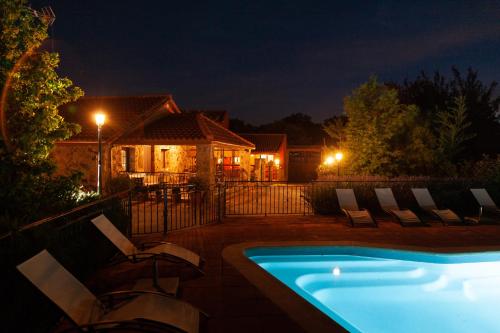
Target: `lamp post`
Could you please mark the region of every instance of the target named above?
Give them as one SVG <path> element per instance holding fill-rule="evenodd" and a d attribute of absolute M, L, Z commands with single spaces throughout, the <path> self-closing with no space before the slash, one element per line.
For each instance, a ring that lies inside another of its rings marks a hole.
<path fill-rule="evenodd" d="M 96 124 L 98 128 L 98 167 L 97 188 L 99 197 L 102 193 L 102 145 L 101 132 L 102 124 L 103 126 L 105 120 L 105 116 L 104 114 L 99 112 L 95 114 L 95 118 Z"/>
<path fill-rule="evenodd" d="M 338 152 L 335 154 L 335 158 L 337 161 L 337 175 L 339 178 L 340 172 L 340 163 L 343 158 L 343 156 L 342 152 Z"/>

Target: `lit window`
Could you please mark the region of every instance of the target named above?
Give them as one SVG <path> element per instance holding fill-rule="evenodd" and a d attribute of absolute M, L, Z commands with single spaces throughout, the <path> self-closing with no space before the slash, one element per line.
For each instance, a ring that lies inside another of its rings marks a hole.
<path fill-rule="evenodd" d="M 240 157 L 234 157 L 234 164 L 239 164 L 240 162 Z"/>

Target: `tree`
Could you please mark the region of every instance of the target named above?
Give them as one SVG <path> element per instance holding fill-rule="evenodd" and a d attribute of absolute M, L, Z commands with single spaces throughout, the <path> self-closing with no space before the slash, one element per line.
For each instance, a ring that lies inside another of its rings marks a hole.
<path fill-rule="evenodd" d="M 500 154 L 500 120 L 499 116 L 500 96 L 495 95 L 496 82 L 485 84 L 479 80 L 478 72 L 469 68 L 464 77 L 457 68 L 452 67 L 452 78 L 447 78 L 437 71 L 431 79 L 424 71 L 413 81 L 405 80 L 402 85 L 392 84 L 398 89 L 401 102 L 408 105 L 417 105 L 421 112 L 420 116 L 422 121 L 428 123 L 434 135 L 439 136 L 440 126 L 436 126 L 435 120 L 440 112 L 454 107 L 457 98 L 464 97 L 465 107 L 467 111 L 467 118 L 470 125 L 465 130 L 465 135 L 474 136 L 465 142 L 459 155 L 460 159 L 468 159 L 479 160 L 483 154 Z"/>
<path fill-rule="evenodd" d="M 436 126 L 439 130 L 437 153 L 438 164 L 443 173 L 446 174 L 456 175 L 460 155 L 464 149 L 467 142 L 468 141 L 475 137 L 475 133 L 468 133 L 468 129 L 471 125 L 471 123 L 467 121 L 467 115 L 466 102 L 464 96 L 455 97 L 455 105 L 446 110 L 439 111 L 436 116 Z"/>
<path fill-rule="evenodd" d="M 331 118 L 325 120 L 323 124 L 323 129 L 326 134 L 333 140 L 333 144 L 339 148 L 343 148 L 343 144 L 346 140 L 346 129 L 348 118 L 344 115 L 340 116 L 335 116 Z"/>
<path fill-rule="evenodd" d="M 30 220 L 57 209 L 73 200 L 74 191 L 77 185 L 77 173 L 67 177 L 53 177 L 55 166 L 49 157 L 49 153 L 55 142 L 66 139 L 78 130 L 78 125 L 65 123 L 63 118 L 58 113 L 58 107 L 82 96 L 83 92 L 68 79 L 59 77 L 56 71 L 59 61 L 58 54 L 38 50 L 47 36 L 48 21 L 29 8 L 25 0 L 0 0 L 0 81 L 2 88 L 2 141 L 0 145 L 0 202 L 4 203 L 1 215 L 17 216 L 24 220 Z"/>
<path fill-rule="evenodd" d="M 416 122 L 420 112 L 415 105 L 406 105 L 399 102 L 397 90 L 378 83 L 376 77 L 371 77 L 368 82 L 364 83 L 344 99 L 344 111 L 348 118 L 346 129 L 346 146 L 350 153 L 350 161 L 353 171 L 364 174 L 396 176 L 396 175 L 421 173 L 433 158 L 431 145 L 434 139 L 427 129 Z"/>

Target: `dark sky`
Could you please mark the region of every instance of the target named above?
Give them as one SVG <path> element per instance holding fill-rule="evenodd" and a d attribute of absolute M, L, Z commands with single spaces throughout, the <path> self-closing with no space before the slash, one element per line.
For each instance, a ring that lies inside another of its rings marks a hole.
<path fill-rule="evenodd" d="M 402 81 L 405 77 L 414 78 L 420 70 L 450 72 L 450 66 L 455 65 L 464 70 L 469 67 L 479 70 L 480 78 L 486 82 L 500 79 L 500 1 L 302 1 L 243 1 L 211 2 L 177 1 L 41 0 L 31 2 L 33 6 L 51 5 L 57 16 L 52 32 L 55 48 L 61 55 L 61 74 L 68 76 L 89 95 L 113 95 L 171 93 L 180 107 L 227 109 L 231 115 L 257 124 L 280 118 L 295 112 L 307 113 L 318 121 L 342 112 L 342 98 L 371 75 L 376 74 L 383 81 Z"/>

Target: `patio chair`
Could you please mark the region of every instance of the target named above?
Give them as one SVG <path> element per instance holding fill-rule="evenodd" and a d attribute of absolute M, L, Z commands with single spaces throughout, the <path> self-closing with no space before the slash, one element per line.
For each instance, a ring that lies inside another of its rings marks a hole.
<path fill-rule="evenodd" d="M 380 205 L 383 210 L 395 217 L 402 226 L 409 226 L 411 225 L 416 226 L 420 226 L 425 225 L 415 213 L 408 209 L 401 210 L 398 205 L 392 192 L 391 188 L 376 188 L 375 192 Z"/>
<path fill-rule="evenodd" d="M 491 222 L 500 223 L 500 210 L 488 193 L 486 189 L 481 188 L 479 189 L 470 189 L 473 195 L 476 199 L 480 206 L 479 215 L 477 218 L 473 217 L 467 217 L 466 219 L 469 221 L 474 221 L 478 223 L 481 222 Z"/>
<path fill-rule="evenodd" d="M 149 292 L 124 291 L 107 293 L 98 297 L 93 294 L 55 259 L 46 249 L 16 267 L 35 287 L 36 287 L 60 309 L 64 312 L 71 322 L 81 330 L 90 331 L 110 331 L 115 330 L 156 332 L 161 331 L 190 332 L 195 333 L 199 331 L 200 316 L 202 312 L 189 304 L 161 293 Z"/>
<path fill-rule="evenodd" d="M 422 209 L 430 214 L 435 216 L 440 219 L 443 224 L 446 225 L 456 223 L 463 223 L 463 221 L 456 213 L 449 209 L 438 209 L 428 189 L 426 188 L 412 188 L 411 190 L 417 202 Z"/>
<path fill-rule="evenodd" d="M 365 225 L 378 227 L 375 221 L 372 217 L 369 211 L 365 209 L 361 210 L 359 209 L 353 189 L 336 189 L 337 198 L 339 203 L 339 205 L 342 210 L 348 218 L 351 226 L 360 225 Z"/>
<path fill-rule="evenodd" d="M 109 220 L 105 215 L 102 214 L 91 220 L 91 221 L 104 236 L 110 240 L 126 259 L 134 263 L 150 259 L 153 260 L 153 275 L 157 277 L 157 260 L 163 260 L 175 263 L 183 263 L 193 268 L 204 275 L 202 268 L 204 261 L 199 255 L 183 247 L 167 242 L 148 242 L 144 243 L 138 248 L 119 230 Z"/>

